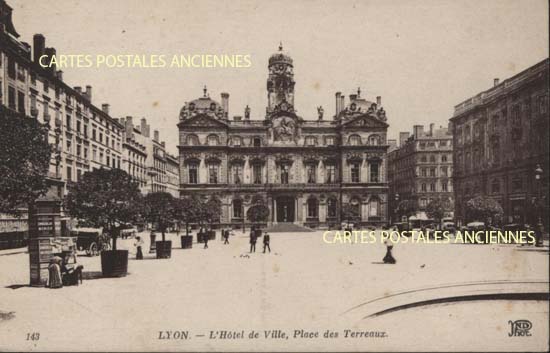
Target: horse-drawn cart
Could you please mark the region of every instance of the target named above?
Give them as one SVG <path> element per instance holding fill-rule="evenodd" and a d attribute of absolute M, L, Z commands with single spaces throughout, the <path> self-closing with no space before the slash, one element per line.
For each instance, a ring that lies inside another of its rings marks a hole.
<path fill-rule="evenodd" d="M 110 249 L 110 244 L 109 237 L 103 234 L 102 229 L 98 228 L 76 228 L 71 231 L 71 236 L 76 237 L 77 239 L 77 249 L 80 251 L 85 251 L 86 255 L 90 256 L 94 256 L 99 255 L 101 251 Z"/>

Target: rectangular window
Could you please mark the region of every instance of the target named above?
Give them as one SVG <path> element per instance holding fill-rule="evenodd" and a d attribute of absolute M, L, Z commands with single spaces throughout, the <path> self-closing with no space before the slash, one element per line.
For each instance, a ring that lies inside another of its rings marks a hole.
<path fill-rule="evenodd" d="M 436 176 L 436 172 L 435 168 L 430 168 L 430 177 L 434 177 Z"/>
<path fill-rule="evenodd" d="M 308 164 L 306 167 L 307 183 L 316 183 L 316 166 L 312 164 Z"/>
<path fill-rule="evenodd" d="M 446 167 L 441 167 L 441 171 L 443 176 L 448 177 L 448 168 Z"/>
<path fill-rule="evenodd" d="M 448 183 L 445 181 L 443 181 L 442 184 L 442 191 L 447 192 L 448 190 Z"/>
<path fill-rule="evenodd" d="M 77 120 L 76 124 L 76 128 L 77 132 L 81 132 L 81 121 Z"/>
<path fill-rule="evenodd" d="M 241 184 L 242 182 L 243 177 L 242 172 L 243 172 L 242 168 L 242 165 L 237 164 L 233 166 L 233 182 L 236 184 Z"/>
<path fill-rule="evenodd" d="M 253 180 L 254 184 L 262 184 L 262 166 L 259 164 L 254 164 L 253 167 Z"/>
<path fill-rule="evenodd" d="M 23 92 L 18 91 L 18 111 L 22 113 L 25 113 L 25 96 Z"/>
<path fill-rule="evenodd" d="M 374 163 L 370 164 L 370 181 L 373 183 L 378 183 L 379 181 L 379 164 L 377 163 Z"/>
<path fill-rule="evenodd" d="M 199 182 L 199 166 L 196 164 L 190 164 L 189 167 L 189 184 L 198 184 Z"/>
<path fill-rule="evenodd" d="M 69 116 L 68 114 L 66 117 L 66 127 L 67 131 L 70 131 L 72 127 L 72 123 L 70 114 Z"/>
<path fill-rule="evenodd" d="M 327 137 L 326 140 L 326 145 L 329 146 L 334 146 L 334 137 Z"/>
<path fill-rule="evenodd" d="M 77 145 L 77 156 L 80 157 L 81 157 L 81 145 Z"/>
<path fill-rule="evenodd" d="M 356 183 L 360 182 L 360 164 L 358 163 L 352 163 L 351 166 L 351 181 L 352 183 Z"/>
<path fill-rule="evenodd" d="M 108 154 L 106 157 L 106 165 L 109 166 L 110 164 L 110 157 Z"/>
<path fill-rule="evenodd" d="M 16 93 L 14 88 L 10 86 L 8 88 L 8 105 L 10 109 L 16 110 Z"/>
<path fill-rule="evenodd" d="M 288 184 L 289 182 L 289 166 L 284 164 L 280 166 L 280 172 L 281 184 Z"/>
<path fill-rule="evenodd" d="M 326 183 L 332 183 L 336 182 L 336 174 L 335 165 L 326 165 L 325 170 L 326 168 Z"/>
<path fill-rule="evenodd" d="M 66 177 L 68 182 L 72 181 L 72 168 L 69 166 L 67 166 L 66 171 L 67 175 Z"/>
<path fill-rule="evenodd" d="M 218 164 L 210 164 L 208 167 L 209 179 L 209 183 L 212 184 L 217 184 L 218 182 L 218 171 L 219 167 Z"/>

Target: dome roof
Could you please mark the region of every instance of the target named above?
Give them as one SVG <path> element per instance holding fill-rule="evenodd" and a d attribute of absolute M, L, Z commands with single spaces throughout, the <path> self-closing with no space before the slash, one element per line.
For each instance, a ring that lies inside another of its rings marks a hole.
<path fill-rule="evenodd" d="M 180 112 L 180 117 L 183 119 L 188 118 L 197 114 L 205 114 L 221 118 L 224 116 L 224 110 L 222 105 L 216 101 L 210 98 L 210 97 L 207 93 L 206 87 L 203 88 L 204 93 L 203 97 L 193 100 L 185 104 L 182 108 Z"/>
<path fill-rule="evenodd" d="M 271 55 L 269 59 L 269 65 L 273 65 L 275 64 L 282 63 L 287 64 L 292 66 L 293 62 L 293 59 L 286 53 L 283 50 L 282 44 L 280 44 L 279 47 L 279 51 Z"/>

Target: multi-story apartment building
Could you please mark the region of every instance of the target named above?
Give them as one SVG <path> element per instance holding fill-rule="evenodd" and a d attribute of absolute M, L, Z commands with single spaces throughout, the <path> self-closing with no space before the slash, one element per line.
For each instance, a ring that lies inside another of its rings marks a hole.
<path fill-rule="evenodd" d="M 134 126 L 132 116 L 128 116 L 125 118 L 120 118 L 119 122 L 126 127 L 123 134 L 123 152 L 122 169 L 128 173 L 139 186 L 142 193 L 145 193 L 149 184 L 147 160 L 147 137 L 142 134 L 142 130 L 146 135 L 149 128 L 145 119 L 142 119 L 140 126 Z"/>
<path fill-rule="evenodd" d="M 433 200 L 438 199 L 447 201 L 450 205 L 454 205 L 454 199 L 452 181 L 453 166 L 452 157 L 453 149 L 452 135 L 447 128 L 434 129 L 434 124 L 430 124 L 428 131 L 424 131 L 424 127 L 420 125 L 414 125 L 412 136 L 407 132 L 400 132 L 399 146 L 388 153 L 388 175 L 390 194 L 390 211 L 394 212 L 401 200 L 412 200 L 417 203 L 418 210 L 423 210 Z"/>
<path fill-rule="evenodd" d="M 30 45 L 20 40 L 11 19 L 11 9 L 4 0 L 0 0 L 0 108 L 3 114 L 22 114 L 38 120 L 49 128 L 48 141 L 55 146 L 55 151 L 52 155 L 48 177 L 51 187 L 49 192 L 61 198 L 67 193 L 67 185 L 78 180 L 83 173 L 94 168 L 120 168 L 122 157 L 122 126 L 108 114 L 108 105 L 103 105 L 101 109 L 92 104 L 92 87 L 87 85 L 85 91 L 78 87 L 72 87 L 63 81 L 62 73 L 53 66 L 45 68 L 39 64 L 39 58 L 43 56 L 50 58 L 57 53 L 54 48 L 46 48 L 44 35 L 34 34 L 32 51 Z"/>
<path fill-rule="evenodd" d="M 139 185 L 142 193 L 159 192 L 168 192 L 174 196 L 179 198 L 179 165 L 178 158 L 170 155 L 165 150 L 165 142 L 160 140 L 159 132 L 155 130 L 152 137 L 150 135 L 150 126 L 145 118 L 141 119 L 139 125 L 135 125 L 132 117 L 128 116 L 118 120 L 125 127 L 124 136 L 122 169 L 130 174 Z"/>
<path fill-rule="evenodd" d="M 456 202 L 455 209 L 457 219 L 466 221 L 465 205 L 468 200 L 479 194 L 492 198 L 500 203 L 504 209 L 504 223 L 524 223 L 529 222 L 530 205 L 534 200 L 543 198 L 545 206 L 543 221 L 548 230 L 549 121 L 548 107 L 549 83 L 549 59 L 546 59 L 502 82 L 495 78 L 493 87 L 474 96 L 455 106 L 454 114 L 451 119 L 454 138 L 454 178 Z"/>
<path fill-rule="evenodd" d="M 179 165 L 179 160 L 177 156 L 174 156 L 166 152 L 166 191 L 171 194 L 175 197 L 180 197 Z"/>
<path fill-rule="evenodd" d="M 210 98 L 205 87 L 203 96 L 185 104 L 180 113 L 179 138 L 181 192 L 183 196 L 191 194 L 219 197 L 222 205 L 221 223 L 240 225 L 252 205 L 262 203 L 270 209 L 269 223 L 290 222 L 313 227 L 326 227 L 341 222 L 341 208 L 348 205 L 358 224 L 379 224 L 387 222 L 386 141 L 387 123 L 380 97 L 374 102 L 362 98 L 360 90 L 351 96 L 348 106 L 342 93 L 336 93 L 336 113 L 333 119 L 324 119 L 323 107 L 317 107 L 318 116 L 307 120 L 298 115 L 294 108 L 294 86 L 293 59 L 280 49 L 269 58 L 267 86 L 268 103 L 265 116 L 251 120 L 251 111 L 247 105 L 243 116 L 228 117 L 228 93 L 221 93 L 221 104 Z"/>

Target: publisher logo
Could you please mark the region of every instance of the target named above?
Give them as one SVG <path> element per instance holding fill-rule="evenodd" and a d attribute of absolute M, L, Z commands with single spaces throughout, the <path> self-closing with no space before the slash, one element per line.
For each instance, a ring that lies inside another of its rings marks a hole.
<path fill-rule="evenodd" d="M 508 322 L 510 326 L 510 331 L 508 334 L 509 337 L 520 336 L 518 337 L 531 336 L 531 335 L 530 331 L 532 327 L 532 323 L 528 320 L 517 320 L 513 321 L 509 320 Z"/>

